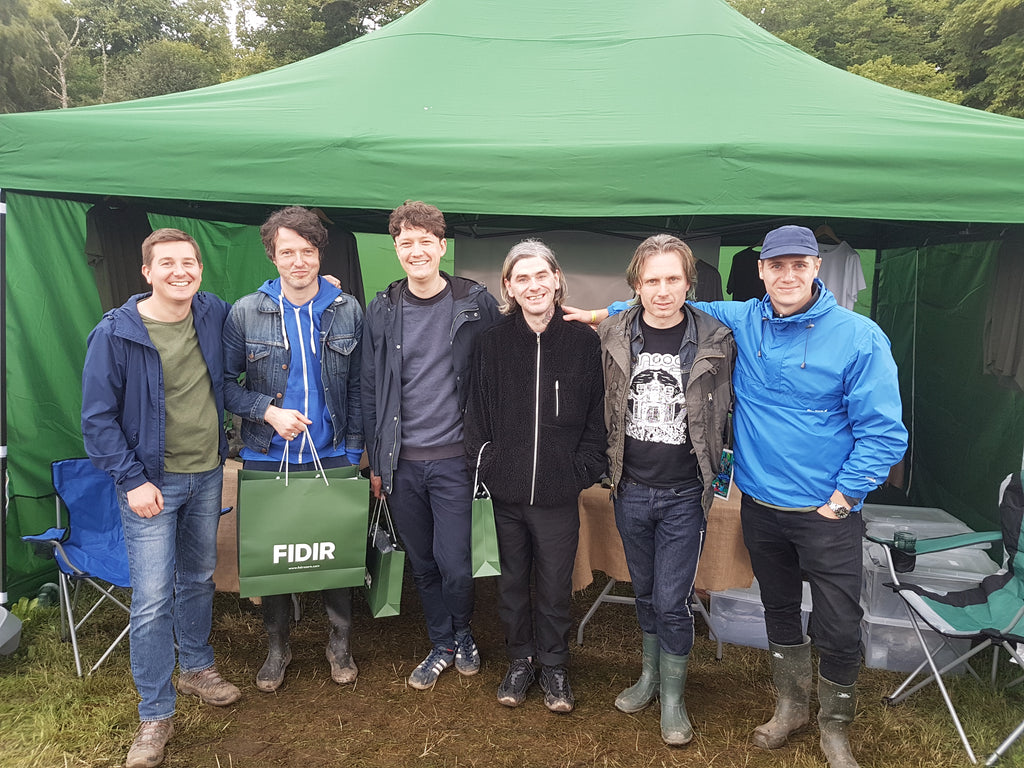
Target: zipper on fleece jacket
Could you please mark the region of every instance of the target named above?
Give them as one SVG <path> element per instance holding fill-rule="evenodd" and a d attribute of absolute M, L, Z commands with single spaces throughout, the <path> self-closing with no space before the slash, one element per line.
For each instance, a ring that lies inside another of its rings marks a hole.
<path fill-rule="evenodd" d="M 531 482 L 530 506 L 534 505 L 538 456 L 539 428 L 540 394 L 540 375 L 541 353 L 541 333 L 536 333 L 537 346 L 535 380 L 535 413 L 534 436 L 533 459 L 533 468 Z"/>
<path fill-rule="evenodd" d="M 560 405 L 559 404 L 559 382 L 556 378 L 555 385 L 555 417 L 558 418 L 559 416 Z"/>

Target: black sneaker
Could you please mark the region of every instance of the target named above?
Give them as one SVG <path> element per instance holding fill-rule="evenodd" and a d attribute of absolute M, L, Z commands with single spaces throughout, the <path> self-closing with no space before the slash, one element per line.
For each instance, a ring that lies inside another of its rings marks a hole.
<path fill-rule="evenodd" d="M 532 685 L 535 679 L 535 673 L 532 661 L 528 658 L 513 660 L 505 677 L 498 689 L 497 696 L 499 703 L 508 707 L 517 707 L 524 702 L 528 688 Z"/>
<path fill-rule="evenodd" d="M 561 664 L 556 666 L 544 666 L 541 671 L 540 678 L 540 685 L 545 695 L 544 701 L 547 708 L 553 712 L 562 713 L 568 713 L 573 711 L 575 704 L 574 696 L 570 687 L 567 668 Z"/>

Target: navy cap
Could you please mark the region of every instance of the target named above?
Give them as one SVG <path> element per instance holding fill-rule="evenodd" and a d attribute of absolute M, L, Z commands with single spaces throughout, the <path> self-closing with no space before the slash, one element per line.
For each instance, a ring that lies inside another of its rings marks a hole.
<path fill-rule="evenodd" d="M 794 225 L 786 225 L 773 230 L 765 236 L 759 258 L 763 260 L 786 255 L 796 255 L 819 256 L 818 244 L 812 231 L 805 227 Z"/>

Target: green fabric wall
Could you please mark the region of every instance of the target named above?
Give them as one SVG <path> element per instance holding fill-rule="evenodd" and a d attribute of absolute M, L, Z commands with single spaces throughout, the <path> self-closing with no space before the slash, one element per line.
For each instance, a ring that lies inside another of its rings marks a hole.
<path fill-rule="evenodd" d="M 1008 473 L 1020 470 L 1024 443 L 1024 394 L 1004 388 L 982 370 L 982 334 L 999 243 L 969 243 L 883 251 L 879 277 L 877 321 L 889 336 L 899 370 L 904 419 L 911 432 L 912 460 L 909 499 L 913 505 L 943 508 L 978 531 L 999 528 L 997 500 L 998 485 Z"/>

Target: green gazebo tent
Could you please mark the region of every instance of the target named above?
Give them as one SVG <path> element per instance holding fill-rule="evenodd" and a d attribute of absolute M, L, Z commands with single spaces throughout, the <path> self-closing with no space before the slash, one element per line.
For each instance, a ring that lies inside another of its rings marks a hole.
<path fill-rule="evenodd" d="M 367 36 L 305 61 L 220 86 L 133 102 L 68 110 L 0 116 L 0 186 L 6 195 L 5 278 L 5 418 L 12 503 L 5 540 L 13 551 L 31 500 L 49 494 L 49 461 L 80 453 L 78 385 L 86 335 L 99 316 L 99 304 L 83 252 L 85 208 L 112 196 L 131 200 L 164 222 L 192 228 L 205 248 L 208 286 L 230 300 L 254 286 L 252 251 L 232 240 L 233 226 L 259 222 L 269 208 L 285 203 L 312 204 L 355 231 L 383 231 L 386 212 L 407 198 L 429 200 L 450 215 L 455 237 L 498 231 L 568 228 L 610 232 L 720 233 L 724 242 L 749 244 L 775 223 L 827 219 L 863 247 L 890 249 L 901 270 L 881 272 L 879 316 L 889 331 L 917 328 L 928 264 L 959 264 L 968 240 L 971 269 L 946 276 L 978 288 L 994 270 L 996 241 L 1024 222 L 1024 121 L 976 111 L 891 89 L 825 65 L 763 31 L 719 0 L 651 0 L 639 6 L 610 1 L 431 0 L 407 16 Z M 981 466 L 1000 453 L 1020 462 L 1024 412 L 1020 396 L 995 390 L 976 429 L 993 444 L 970 460 L 975 479 L 956 487 L 961 497 L 1006 472 Z M 922 340 L 893 336 L 898 352 L 920 356 Z M 933 469 L 939 487 L 946 470 Z"/>

